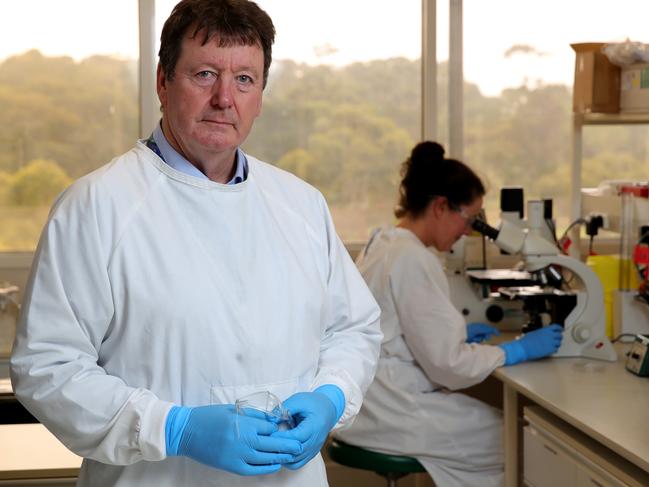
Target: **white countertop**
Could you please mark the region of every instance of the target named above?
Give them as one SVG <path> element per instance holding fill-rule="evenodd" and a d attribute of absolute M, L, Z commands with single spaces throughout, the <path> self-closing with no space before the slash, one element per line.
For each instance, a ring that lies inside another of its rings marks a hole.
<path fill-rule="evenodd" d="M 649 378 L 638 377 L 625 369 L 626 354 L 630 344 L 616 344 L 618 362 L 608 362 L 582 358 L 550 358 L 497 369 L 494 373 L 495 377 L 548 410 L 649 473 Z"/>
<path fill-rule="evenodd" d="M 76 478 L 83 459 L 70 451 L 41 424 L 22 424 L 0 425 L 0 480 L 59 478 Z"/>

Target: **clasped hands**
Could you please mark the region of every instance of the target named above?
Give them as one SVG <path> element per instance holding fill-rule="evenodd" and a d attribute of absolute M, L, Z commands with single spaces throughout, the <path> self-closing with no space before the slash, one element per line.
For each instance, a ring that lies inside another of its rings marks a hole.
<path fill-rule="evenodd" d="M 276 423 L 261 415 L 239 415 L 232 404 L 204 406 L 191 408 L 174 406 L 168 416 L 166 425 L 167 455 L 172 456 L 179 455 L 186 456 L 206 465 L 241 475 L 260 475 L 274 473 L 283 467 L 293 470 L 299 469 L 317 455 L 325 441 L 329 432 L 337 422 L 344 408 L 344 395 L 338 387 L 331 385 L 324 385 L 312 392 L 302 392 L 294 394 L 284 401 L 284 406 L 290 413 L 296 424 L 295 428 L 282 431 Z"/>

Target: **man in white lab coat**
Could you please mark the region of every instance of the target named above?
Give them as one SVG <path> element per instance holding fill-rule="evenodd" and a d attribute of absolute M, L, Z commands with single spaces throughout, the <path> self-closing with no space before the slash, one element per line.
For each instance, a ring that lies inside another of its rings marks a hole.
<path fill-rule="evenodd" d="M 239 148 L 260 112 L 275 31 L 269 16 L 249 0 L 184 0 L 177 5 L 163 28 L 157 79 L 158 94 L 163 108 L 163 119 L 150 138 L 74 184 L 57 199 L 39 243 L 25 295 L 11 363 L 12 382 L 18 399 L 71 450 L 84 457 L 79 485 L 327 486 L 326 475 L 319 451 L 330 430 L 350 423 L 360 408 L 362 398 L 373 377 L 382 336 L 378 325 L 379 309 L 336 234 L 327 206 L 320 192 L 291 175 L 245 154 Z M 233 404 L 240 397 L 265 390 L 279 397 L 298 425 L 285 432 L 269 416 L 238 416 Z"/>

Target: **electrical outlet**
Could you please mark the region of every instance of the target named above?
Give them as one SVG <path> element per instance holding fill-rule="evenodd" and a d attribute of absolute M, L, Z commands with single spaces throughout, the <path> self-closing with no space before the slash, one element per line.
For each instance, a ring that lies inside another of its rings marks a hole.
<path fill-rule="evenodd" d="M 599 214 L 602 218 L 603 225 L 602 223 L 602 229 L 607 230 L 610 228 L 610 224 L 609 220 L 608 215 L 604 213 L 601 213 Z"/>
<path fill-rule="evenodd" d="M 608 215 L 609 214 L 597 212 L 591 212 L 588 216 L 589 220 L 596 217 L 600 217 L 602 220 L 602 224 L 601 228 L 604 230 L 608 230 L 610 227 L 610 223 Z"/>
<path fill-rule="evenodd" d="M 611 222 L 608 221 L 608 216 L 606 213 L 602 213 L 602 228 L 605 230 L 609 230 L 607 229 L 611 228 Z"/>

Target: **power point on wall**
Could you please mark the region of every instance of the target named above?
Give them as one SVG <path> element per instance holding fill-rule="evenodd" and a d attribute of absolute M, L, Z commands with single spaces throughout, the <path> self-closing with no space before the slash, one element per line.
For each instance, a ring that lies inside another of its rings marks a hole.
<path fill-rule="evenodd" d="M 586 233 L 592 236 L 597 235 L 600 228 L 605 230 L 609 228 L 609 222 L 608 215 L 603 213 L 590 213 L 586 220 Z"/>

